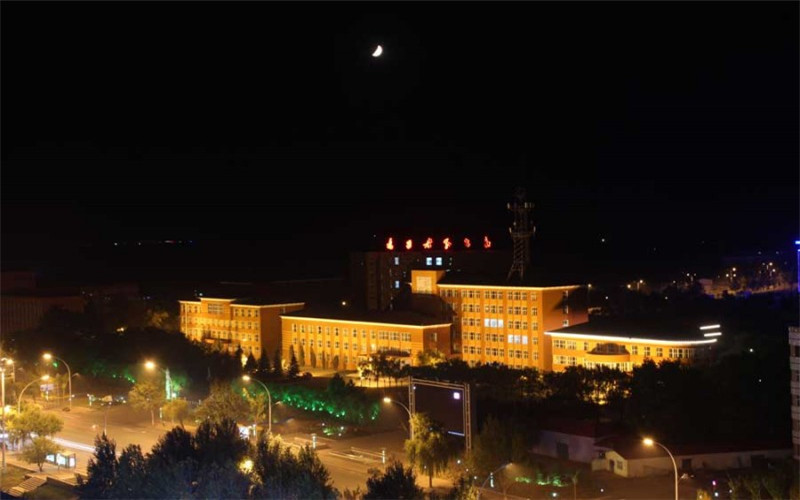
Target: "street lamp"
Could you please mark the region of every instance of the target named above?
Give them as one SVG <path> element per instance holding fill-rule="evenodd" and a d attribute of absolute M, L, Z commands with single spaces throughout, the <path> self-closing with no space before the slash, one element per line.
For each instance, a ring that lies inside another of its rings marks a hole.
<path fill-rule="evenodd" d="M 413 424 L 413 415 L 410 409 L 406 406 L 398 401 L 394 400 L 387 396 L 383 398 L 383 402 L 388 404 L 389 403 L 394 403 L 400 406 L 405 409 L 409 416 L 409 429 L 410 439 L 413 440 L 414 433 Z"/>
<path fill-rule="evenodd" d="M 678 471 L 676 463 L 674 458 L 670 451 L 666 447 L 650 438 L 644 438 L 643 443 L 647 446 L 651 446 L 656 445 L 660 447 L 666 451 L 670 458 L 672 462 L 674 470 L 675 496 L 675 500 L 679 500 L 678 481 Z"/>
<path fill-rule="evenodd" d="M 156 369 L 162 371 L 165 375 L 165 392 L 166 400 L 168 401 L 172 400 L 174 396 L 172 393 L 170 372 L 168 367 L 164 369 L 159 367 L 152 361 L 149 360 L 145 362 L 145 369 L 152 371 Z"/>
<path fill-rule="evenodd" d="M 69 401 L 69 405 L 70 411 L 72 408 L 72 395 L 71 378 L 72 380 L 71 371 L 69 365 L 62 359 L 55 356 L 50 353 L 45 353 L 41 356 L 47 361 L 51 361 L 53 359 L 59 360 L 59 361 L 63 362 L 67 369 L 68 373 L 68 379 Z"/>
<path fill-rule="evenodd" d="M 251 378 L 249 375 L 243 375 L 242 379 L 245 383 L 249 383 L 251 380 L 256 382 L 260 384 L 264 389 L 268 397 L 268 435 L 271 434 L 271 395 L 268 389 L 264 383 L 256 379 Z M 257 428 L 257 422 L 254 422 L 254 435 Z"/>
<path fill-rule="evenodd" d="M 502 465 L 495 470 L 490 473 L 484 481 L 480 488 L 477 492 L 477 499 L 479 500 L 481 491 L 485 486 L 488 481 L 492 480 L 492 484 L 491 487 L 494 487 L 494 483 L 493 479 L 495 473 L 513 464 L 509 462 Z"/>
<path fill-rule="evenodd" d="M 49 375 L 44 375 L 39 378 L 40 379 L 35 379 L 26 385 L 20 392 L 18 399 L 18 409 L 17 413 L 21 413 L 21 407 L 22 397 L 24 393 L 25 390 L 33 384 L 40 381 L 46 381 L 50 379 Z"/>
<path fill-rule="evenodd" d="M 5 454 L 7 439 L 7 435 L 5 425 L 5 414 L 6 410 L 5 399 L 5 375 L 7 367 L 12 366 L 14 362 L 12 358 L 0 358 L 0 376 L 2 388 L 2 412 L 0 418 L 0 426 L 2 429 L 3 436 L 2 443 L 0 443 L 0 448 L 2 451 L 2 471 L 5 471 L 6 467 L 6 461 Z"/>

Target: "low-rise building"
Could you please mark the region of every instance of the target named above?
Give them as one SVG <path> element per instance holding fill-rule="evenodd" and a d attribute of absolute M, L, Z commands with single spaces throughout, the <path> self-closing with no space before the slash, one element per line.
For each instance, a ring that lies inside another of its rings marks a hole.
<path fill-rule="evenodd" d="M 657 362 L 667 360 L 688 363 L 707 358 L 712 354 L 714 345 L 722 334 L 720 325 L 714 322 L 697 322 L 691 323 L 650 319 L 614 319 L 600 318 L 583 324 L 545 331 L 552 345 L 552 371 L 562 371 L 571 366 L 583 366 L 589 368 L 604 366 L 630 372 L 647 358 Z"/>
<path fill-rule="evenodd" d="M 203 297 L 196 300 L 180 300 L 180 329 L 190 339 L 217 345 L 231 353 L 235 352 L 240 346 L 245 356 L 251 354 L 260 359 L 262 348 L 270 357 L 281 345 L 281 328 L 280 315 L 304 308 L 304 302 L 286 303 L 268 303 L 264 300 L 249 298 L 217 298 Z"/>
<path fill-rule="evenodd" d="M 790 363 L 791 377 L 790 381 L 791 403 L 792 432 L 793 452 L 794 459 L 800 460 L 800 328 L 796 327 L 789 327 Z"/>
<path fill-rule="evenodd" d="M 619 431 L 619 426 L 594 420 L 584 420 L 565 418 L 552 418 L 542 423 L 541 428 L 538 433 L 538 439 L 531 451 L 534 453 L 560 459 L 590 464 L 597 457 L 597 451 L 596 446 L 599 441 L 614 435 Z"/>
<path fill-rule="evenodd" d="M 301 366 L 333 368 L 347 370 L 355 370 L 360 360 L 366 359 L 373 354 L 382 352 L 406 364 L 415 365 L 419 353 L 424 350 L 437 350 L 449 357 L 452 351 L 451 323 L 440 318 L 410 311 L 394 312 L 363 311 L 346 307 L 328 309 L 312 308 L 281 315 L 282 327 L 283 356 L 288 359 L 292 350 Z"/>

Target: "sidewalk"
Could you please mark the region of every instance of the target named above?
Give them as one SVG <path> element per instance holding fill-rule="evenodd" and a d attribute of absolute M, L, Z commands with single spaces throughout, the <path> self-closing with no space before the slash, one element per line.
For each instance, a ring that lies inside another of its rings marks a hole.
<path fill-rule="evenodd" d="M 52 479 L 58 482 L 65 483 L 73 486 L 77 485 L 77 481 L 76 474 L 80 474 L 86 478 L 86 472 L 85 465 L 83 468 L 67 469 L 53 464 L 45 463 L 41 473 L 35 464 L 30 464 L 22 460 L 18 457 L 16 452 L 12 453 L 6 452 L 6 461 L 7 465 L 12 465 L 21 469 L 28 471 L 28 476 L 33 477 L 39 477 L 45 479 Z"/>

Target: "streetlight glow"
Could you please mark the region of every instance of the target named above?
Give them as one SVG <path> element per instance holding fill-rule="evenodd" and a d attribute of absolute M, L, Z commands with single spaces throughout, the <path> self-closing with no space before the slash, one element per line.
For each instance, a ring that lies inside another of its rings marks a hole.
<path fill-rule="evenodd" d="M 145 366 L 145 368 L 149 370 L 153 370 L 156 368 L 156 364 L 152 361 L 146 361 Z"/>
<path fill-rule="evenodd" d="M 67 370 L 68 379 L 69 401 L 69 409 L 72 410 L 72 398 L 73 400 L 72 391 L 72 377 L 71 370 L 67 362 L 63 359 L 56 356 L 49 352 L 46 352 L 41 355 L 43 359 L 49 362 L 55 360 L 62 362 L 65 366 Z M 55 367 L 57 365 L 54 363 Z"/>
<path fill-rule="evenodd" d="M 674 470 L 674 480 L 675 500 L 679 500 L 678 477 L 678 469 L 674 457 L 670 451 L 663 445 L 655 441 L 651 438 L 643 438 L 643 444 L 650 447 L 656 445 L 660 447 L 667 452 L 672 462 Z"/>
<path fill-rule="evenodd" d="M 390 403 L 392 402 L 391 398 L 387 397 L 384 397 L 383 400 L 384 403 Z"/>
<path fill-rule="evenodd" d="M 654 441 L 650 438 L 645 438 L 643 441 L 644 444 L 648 446 L 652 446 L 654 445 Z"/>
<path fill-rule="evenodd" d="M 265 384 L 257 379 L 253 379 L 248 375 L 242 375 L 242 380 L 246 383 L 248 383 L 252 380 L 256 382 L 262 386 L 266 392 L 268 399 L 268 435 L 271 434 L 271 409 L 272 403 L 271 398 L 271 394 L 269 390 Z M 254 435 L 256 434 L 257 426 L 257 422 L 254 422 Z"/>

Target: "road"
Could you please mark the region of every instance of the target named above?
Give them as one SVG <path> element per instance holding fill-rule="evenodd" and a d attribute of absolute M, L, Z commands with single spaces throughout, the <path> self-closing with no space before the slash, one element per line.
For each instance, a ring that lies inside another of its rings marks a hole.
<path fill-rule="evenodd" d="M 88 407 L 85 402 L 75 402 L 72 411 L 46 410 L 64 419 L 64 428 L 56 437 L 57 442 L 68 452 L 76 455 L 78 472 L 85 473 L 86 466 L 93 453 L 95 436 L 102 434 L 104 425 L 108 436 L 116 442 L 118 454 L 129 444 L 139 444 L 145 454 L 149 452 L 161 436 L 173 427 L 170 423 L 161 424 L 159 420 L 154 428 L 151 424 L 149 413 L 134 410 L 127 404 L 108 407 Z M 318 439 L 318 455 L 329 471 L 335 486 L 340 490 L 360 488 L 364 491 L 369 468 L 382 468 L 381 452 L 385 447 L 387 462 L 394 458 L 404 461 L 403 443 L 408 434 L 398 426 L 391 430 L 379 431 L 369 435 L 350 438 L 327 439 L 321 435 Z M 275 425 L 272 430 L 288 444 L 298 446 L 311 441 L 308 433 L 294 432 L 290 425 Z M 450 483 L 444 480 L 434 479 L 434 486 L 448 487 Z M 419 477 L 420 486 L 427 487 L 427 478 Z"/>

